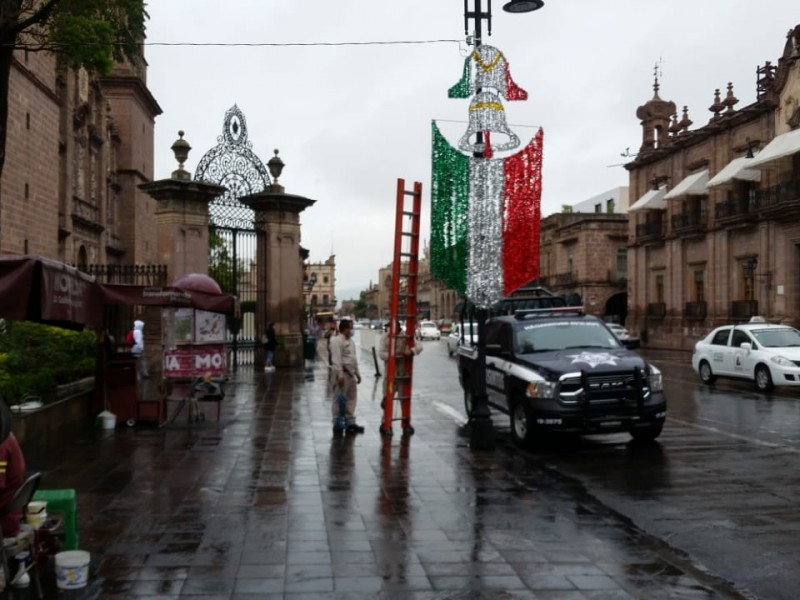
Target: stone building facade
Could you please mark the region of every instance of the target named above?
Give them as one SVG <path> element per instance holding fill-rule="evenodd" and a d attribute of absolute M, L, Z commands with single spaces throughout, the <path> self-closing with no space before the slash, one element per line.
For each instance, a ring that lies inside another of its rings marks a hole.
<path fill-rule="evenodd" d="M 448 288 L 437 278 L 431 274 L 430 265 L 429 248 L 426 247 L 424 256 L 420 258 L 418 277 L 418 306 L 426 311 L 424 316 L 431 320 L 437 321 L 441 319 L 452 319 L 457 317 L 456 308 L 459 301 L 459 296 L 455 291 Z"/>
<path fill-rule="evenodd" d="M 336 266 L 335 255 L 331 255 L 326 261 L 315 263 L 306 263 L 304 277 L 304 305 L 310 310 L 312 315 L 318 312 L 335 312 L 337 299 L 335 290 L 336 276 Z M 313 286 L 308 285 L 313 278 Z"/>
<path fill-rule="evenodd" d="M 627 312 L 627 269 L 628 215 L 617 212 L 563 212 L 550 215 L 542 220 L 540 228 L 540 276 L 538 283 L 560 295 L 579 294 L 588 313 L 598 316 L 607 320 L 626 324 Z"/>
<path fill-rule="evenodd" d="M 153 141 L 154 119 L 162 111 L 146 86 L 146 63 L 135 66 L 120 63 L 108 77 L 93 77 L 84 70 L 75 71 L 58 69 L 53 55 L 18 50 L 15 54 L 10 75 L 7 157 L 0 184 L 0 251 L 44 256 L 83 267 L 90 265 L 156 263 L 158 256 L 155 217 L 155 201 L 137 186 L 153 179 Z"/>
<path fill-rule="evenodd" d="M 800 324 L 800 88 L 800 25 L 790 31 L 776 66 L 768 62 L 755 72 L 755 101 L 737 110 L 733 87 L 714 93 L 709 122 L 690 131 L 691 120 L 685 106 L 680 119 L 674 102 L 660 99 L 658 82 L 654 85 L 655 95 L 636 111 L 643 128 L 641 149 L 635 159 L 626 166 L 630 175 L 630 210 L 628 267 L 629 287 L 628 325 L 641 332 L 643 342 L 649 346 L 690 350 L 695 341 L 720 324 L 745 321 L 757 314 L 771 321 Z"/>

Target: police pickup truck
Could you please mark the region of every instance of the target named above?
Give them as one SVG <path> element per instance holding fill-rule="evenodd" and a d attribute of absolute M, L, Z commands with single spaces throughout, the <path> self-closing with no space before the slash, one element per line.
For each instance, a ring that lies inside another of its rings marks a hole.
<path fill-rule="evenodd" d="M 518 311 L 512 316 L 495 316 L 485 322 L 486 382 L 489 406 L 509 415 L 512 437 L 517 444 L 526 445 L 550 433 L 587 434 L 628 432 L 635 440 L 653 440 L 660 435 L 667 414 L 661 371 L 624 345 L 600 319 L 586 314 L 580 306 Z M 473 408 L 471 374 L 475 372 L 478 351 L 474 345 L 462 344 L 459 348 L 459 380 L 465 393 L 465 410 L 471 417 Z"/>

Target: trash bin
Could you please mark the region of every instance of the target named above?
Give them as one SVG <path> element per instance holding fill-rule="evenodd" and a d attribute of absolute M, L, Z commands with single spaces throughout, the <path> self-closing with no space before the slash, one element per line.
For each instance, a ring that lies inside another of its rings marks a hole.
<path fill-rule="evenodd" d="M 304 343 L 304 359 L 313 361 L 315 357 L 317 340 L 316 336 L 310 335 L 305 335 L 303 345 Z"/>
<path fill-rule="evenodd" d="M 116 416 L 116 423 L 136 420 L 138 416 L 137 403 L 138 392 L 137 387 L 137 359 L 131 353 L 119 353 L 107 361 L 105 374 L 106 384 L 106 409 Z"/>

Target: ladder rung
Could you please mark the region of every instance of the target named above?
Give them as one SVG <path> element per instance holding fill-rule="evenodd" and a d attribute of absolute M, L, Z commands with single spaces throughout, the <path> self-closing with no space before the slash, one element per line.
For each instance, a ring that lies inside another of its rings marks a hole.
<path fill-rule="evenodd" d="M 403 235 L 411 237 L 418 237 L 419 235 L 418 233 L 410 232 L 401 232 L 402 234 Z"/>
<path fill-rule="evenodd" d="M 405 216 L 417 217 L 421 214 L 420 213 L 412 211 L 403 211 L 402 215 L 403 214 Z"/>

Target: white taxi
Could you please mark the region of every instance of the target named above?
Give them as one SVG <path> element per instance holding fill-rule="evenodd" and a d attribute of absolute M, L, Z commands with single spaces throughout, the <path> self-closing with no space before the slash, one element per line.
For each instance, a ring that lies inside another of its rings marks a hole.
<path fill-rule="evenodd" d="M 705 384 L 712 384 L 717 377 L 724 377 L 753 380 L 758 391 L 766 392 L 777 386 L 800 386 L 800 331 L 788 325 L 769 324 L 759 317 L 755 317 L 748 323 L 718 327 L 695 345 L 692 357 L 692 366 Z"/>

